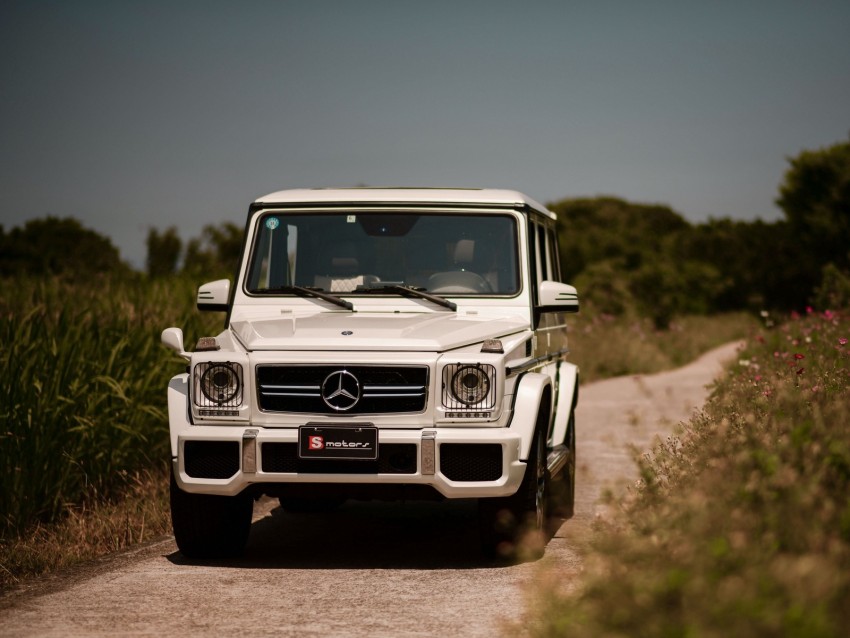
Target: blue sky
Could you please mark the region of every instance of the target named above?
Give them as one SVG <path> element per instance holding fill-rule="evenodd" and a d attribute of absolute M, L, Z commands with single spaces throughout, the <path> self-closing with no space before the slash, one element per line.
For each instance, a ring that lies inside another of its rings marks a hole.
<path fill-rule="evenodd" d="M 184 240 L 198 235 L 205 224 L 243 220 L 250 200 L 280 188 L 358 185 L 489 186 L 520 189 L 540 201 L 608 193 L 634 201 L 667 203 L 693 222 L 715 217 L 773 220 L 782 215 L 773 203 L 790 155 L 848 139 L 850 121 L 850 1 L 587 2 L 442 0 L 256 1 L 0 1 L 0 221 L 6 229 L 44 215 L 72 216 L 114 240 L 124 258 L 142 267 L 147 229 L 177 226 Z"/>

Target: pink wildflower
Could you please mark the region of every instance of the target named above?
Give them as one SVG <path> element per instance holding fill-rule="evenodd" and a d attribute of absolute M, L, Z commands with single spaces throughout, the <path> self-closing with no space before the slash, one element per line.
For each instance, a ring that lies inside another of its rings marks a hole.
<path fill-rule="evenodd" d="M 794 359 L 797 360 L 801 360 L 805 358 L 805 355 L 799 353 L 795 353 L 794 355 Z"/>
<path fill-rule="evenodd" d="M 810 306 L 807 306 L 806 309 L 806 313 L 810 315 L 814 313 L 814 309 Z"/>
<path fill-rule="evenodd" d="M 839 338 L 838 341 L 839 345 L 843 346 L 847 344 L 849 339 L 841 337 L 843 338 Z"/>

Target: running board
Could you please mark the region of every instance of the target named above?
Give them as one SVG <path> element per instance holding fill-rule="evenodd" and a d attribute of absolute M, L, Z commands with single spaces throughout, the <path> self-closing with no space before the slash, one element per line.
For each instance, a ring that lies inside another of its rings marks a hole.
<path fill-rule="evenodd" d="M 569 449 L 563 444 L 557 446 L 550 451 L 547 457 L 547 466 L 550 476 L 554 476 L 562 471 L 568 462 L 569 458 Z"/>

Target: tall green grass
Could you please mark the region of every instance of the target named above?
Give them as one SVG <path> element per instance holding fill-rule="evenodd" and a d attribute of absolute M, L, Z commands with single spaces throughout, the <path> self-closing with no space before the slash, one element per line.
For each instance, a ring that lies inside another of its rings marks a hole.
<path fill-rule="evenodd" d="M 850 330 L 850 313 L 825 312 L 793 317 L 776 328 L 767 316 L 764 330 L 751 339 L 739 360 L 719 383 L 703 413 L 638 461 L 641 479 L 635 491 L 616 501 L 612 518 L 601 522 L 586 560 L 584 577 L 573 594 L 563 594 L 555 573 L 537 592 L 538 607 L 531 634 L 540 636 L 845 636 L 850 625 Z"/>
<path fill-rule="evenodd" d="M 160 330 L 171 325 L 188 326 L 188 335 L 215 332 L 217 317 L 200 317 L 193 308 L 194 284 L 178 279 L 150 282 L 141 277 L 133 279 L 104 278 L 80 284 L 56 279 L 9 279 L 0 281 L 0 424 L 0 483 L 0 538 L 17 534 L 37 522 L 52 521 L 72 505 L 109 495 L 124 486 L 130 473 L 167 456 L 165 389 L 168 378 L 181 369 L 181 363 L 159 344 Z"/>

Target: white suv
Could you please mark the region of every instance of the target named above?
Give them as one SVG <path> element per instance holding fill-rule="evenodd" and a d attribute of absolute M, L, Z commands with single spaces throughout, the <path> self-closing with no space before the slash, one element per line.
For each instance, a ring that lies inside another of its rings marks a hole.
<path fill-rule="evenodd" d="M 579 310 L 576 289 L 561 282 L 554 214 L 521 193 L 506 190 L 361 188 L 278 191 L 259 199 L 249 209 L 242 259 L 234 282 L 218 280 L 198 289 L 199 309 L 227 312 L 224 332 L 200 339 L 193 352 L 186 352 L 181 329 L 167 328 L 161 341 L 189 361 L 189 368 L 168 383 L 168 405 L 173 475 L 171 497 L 174 533 L 180 552 L 189 557 L 233 556 L 241 552 L 249 536 L 253 500 L 263 494 L 279 497 L 282 507 L 297 510 L 326 508 L 350 499 L 479 498 L 482 546 L 489 553 L 509 553 L 521 528 L 544 526 L 555 485 L 565 497 L 563 515 L 572 514 L 575 470 L 575 410 L 578 394 L 578 368 L 568 361 L 566 314 Z"/>

